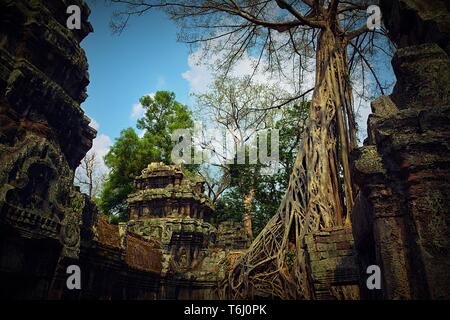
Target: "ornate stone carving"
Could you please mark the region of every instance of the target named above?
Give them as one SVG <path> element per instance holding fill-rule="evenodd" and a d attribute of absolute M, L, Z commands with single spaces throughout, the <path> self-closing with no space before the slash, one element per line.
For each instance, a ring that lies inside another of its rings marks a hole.
<path fill-rule="evenodd" d="M 222 261 L 226 258 L 228 250 L 244 249 L 250 243 L 241 224 L 228 222 L 220 225 L 219 231 L 209 222 L 213 207 L 208 197 L 204 194 L 203 181 L 200 177 L 186 177 L 180 167 L 175 165 L 165 165 L 161 163 L 152 163 L 142 171 L 142 175 L 136 178 L 135 186 L 139 189 L 128 197 L 132 219 L 128 225 L 129 232 L 135 233 L 150 241 L 156 241 L 161 245 L 162 261 L 161 259 L 162 270 L 161 275 L 165 284 L 160 290 L 162 298 L 168 298 L 169 287 L 174 286 L 182 293 L 177 297 L 190 296 L 187 285 L 196 286 L 203 289 L 205 298 L 211 298 L 216 297 L 211 290 L 225 275 L 224 265 Z"/>
<path fill-rule="evenodd" d="M 42 270 L 28 272 L 25 276 L 42 284 L 46 289 L 31 290 L 30 297 L 39 298 L 48 291 L 58 292 L 55 297 L 59 296 L 60 288 L 54 289 L 62 283 L 59 273 L 64 271 L 62 263 L 67 259 L 78 259 L 80 251 L 80 227 L 85 200 L 73 185 L 74 170 L 91 147 L 96 131 L 88 126 L 90 121 L 79 106 L 86 99 L 86 87 L 88 83 L 87 60 L 79 42 L 93 29 L 87 21 L 89 10 L 84 1 L 76 0 L 72 2 L 82 9 L 82 30 L 70 30 L 65 26 L 67 3 L 61 0 L 51 1 L 36 1 L 18 0 L 14 1 L 0 1 L 0 229 L 0 242 L 22 244 L 24 257 L 37 265 L 46 265 L 45 279 L 36 280 Z M 2 270 L 11 270 L 17 274 L 30 269 L 25 265 L 15 265 L 14 268 L 0 266 Z M 10 261 L 14 253 L 2 252 L 0 261 Z M 36 248 L 41 254 L 37 257 L 27 247 Z M 57 273 L 51 285 L 47 281 Z"/>

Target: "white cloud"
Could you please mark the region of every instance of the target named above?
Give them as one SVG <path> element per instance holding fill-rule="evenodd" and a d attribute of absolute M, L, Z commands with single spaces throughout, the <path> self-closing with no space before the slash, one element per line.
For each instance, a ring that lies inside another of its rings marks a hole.
<path fill-rule="evenodd" d="M 98 130 L 100 126 L 98 122 L 94 119 L 92 118 L 90 123 L 89 124 L 91 127 L 98 131 Z"/>
<path fill-rule="evenodd" d="M 289 70 L 285 77 L 278 77 L 266 71 L 268 67 L 267 61 L 262 58 L 258 65 L 258 59 L 244 53 L 240 59 L 234 64 L 233 68 L 229 71 L 229 76 L 236 77 L 252 76 L 253 81 L 260 83 L 275 84 L 289 93 L 298 92 L 298 88 L 294 87 L 292 79 L 298 79 L 297 71 Z M 191 93 L 202 93 L 206 92 L 214 80 L 214 71 L 220 62 L 224 60 L 224 55 L 204 55 L 203 49 L 199 48 L 198 50 L 190 54 L 188 58 L 188 63 L 189 69 L 181 75 L 189 84 Z M 309 67 L 311 71 L 304 74 L 301 90 L 309 90 L 314 84 L 314 68 Z M 259 68 L 254 72 L 256 66 Z"/>
<path fill-rule="evenodd" d="M 359 131 L 358 132 L 359 145 L 363 145 L 362 144 L 364 140 L 368 136 L 367 131 L 367 123 L 368 117 L 372 112 L 371 113 L 370 103 L 365 103 L 364 106 L 361 106 L 358 119 L 357 118 L 358 127 Z"/>
<path fill-rule="evenodd" d="M 136 102 L 138 103 L 133 104 L 130 116 L 131 119 L 136 120 L 140 118 L 144 115 L 145 111 L 144 107 L 142 106 L 140 102 Z M 143 95 L 144 96 L 151 96 L 153 99 L 155 95 L 155 94 L 153 91 L 152 93 L 148 93 Z"/>
<path fill-rule="evenodd" d="M 93 146 L 91 150 L 90 151 L 94 152 L 100 157 L 102 157 L 106 155 L 112 145 L 112 141 L 110 137 L 108 135 L 102 134 L 98 136 L 93 140 Z"/>
<path fill-rule="evenodd" d="M 132 111 L 130 117 L 133 119 L 137 119 L 143 116 L 144 114 L 144 107 L 139 103 L 137 103 L 132 106 Z"/>
<path fill-rule="evenodd" d="M 214 73 L 211 66 L 217 66 L 224 57 L 218 55 L 210 57 L 203 54 L 203 50 L 200 46 L 198 50 L 190 54 L 188 58 L 188 63 L 189 69 L 181 75 L 189 84 L 191 93 L 203 93 L 207 91 L 214 80 Z M 267 72 L 263 72 L 267 67 L 267 61 L 261 60 L 258 69 L 253 76 L 255 82 L 271 84 L 277 84 L 283 89 L 290 93 L 299 92 L 303 92 L 314 87 L 315 83 L 315 62 L 312 58 L 307 64 L 308 71 L 304 71 L 303 80 L 300 84 L 300 88 L 295 88 L 289 78 L 293 74 L 288 74 L 286 79 L 280 79 L 276 76 L 272 76 Z M 354 104 L 354 108 L 357 113 L 357 121 L 359 129 L 358 136 L 361 144 L 367 134 L 367 116 L 371 113 L 370 102 L 360 97 L 363 92 L 367 96 L 368 92 L 367 85 L 363 89 L 361 81 L 355 81 L 353 88 Z M 257 60 L 245 53 L 241 59 L 237 61 L 230 73 L 231 76 L 238 77 L 252 75 Z M 311 98 L 312 93 L 306 97 Z"/>
<path fill-rule="evenodd" d="M 190 91 L 196 93 L 205 92 L 213 81 L 213 77 L 210 69 L 207 63 L 199 63 L 201 58 L 202 52 L 199 50 L 189 55 L 188 62 L 189 70 L 183 73 L 182 76 L 185 80 L 187 80 L 190 86 Z"/>

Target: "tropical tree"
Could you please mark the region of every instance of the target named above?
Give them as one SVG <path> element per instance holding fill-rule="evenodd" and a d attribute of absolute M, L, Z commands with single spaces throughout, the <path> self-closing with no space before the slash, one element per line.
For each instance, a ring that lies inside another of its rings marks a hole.
<path fill-rule="evenodd" d="M 105 157 L 105 162 L 110 171 L 103 187 L 100 197 L 100 209 L 107 214 L 114 214 L 122 220 L 127 220 L 129 212 L 127 202 L 127 196 L 135 191 L 133 181 L 150 162 L 163 162 L 167 164 L 171 163 L 170 156 L 173 145 L 170 134 L 177 129 L 192 127 L 193 123 L 189 109 L 175 100 L 175 94 L 167 91 L 157 91 L 154 96 L 144 96 L 139 100 L 145 111 L 144 116 L 137 121 L 137 127 L 145 131 L 141 138 L 133 128 L 123 130 Z"/>
<path fill-rule="evenodd" d="M 273 124 L 274 109 L 270 108 L 276 102 L 275 88 L 262 84 L 252 83 L 248 77 L 241 78 L 231 77 L 217 77 L 208 92 L 196 95 L 197 99 L 197 107 L 202 111 L 203 115 L 216 125 L 216 129 L 223 130 L 229 139 L 225 141 L 217 141 L 212 137 L 207 137 L 211 140 L 202 141 L 202 148 L 214 152 L 214 159 L 212 163 L 220 168 L 220 183 L 216 184 L 216 189 L 223 191 L 230 187 L 236 187 L 242 192 L 243 204 L 243 220 L 248 236 L 253 239 L 252 218 L 252 210 L 256 186 L 252 177 L 260 175 L 261 165 L 256 158 L 256 153 L 254 159 L 249 159 L 250 148 L 257 149 L 257 138 L 262 130 L 271 128 Z M 212 194 L 218 195 L 218 191 L 213 189 Z M 208 188 L 213 184 L 207 183 Z"/>
<path fill-rule="evenodd" d="M 193 124 L 190 110 L 184 105 L 176 101 L 174 92 L 162 91 L 157 91 L 153 97 L 149 95 L 145 96 L 140 99 L 140 104 L 144 107 L 145 113 L 143 117 L 137 121 L 137 129 L 145 130 L 144 139 L 146 144 L 155 154 L 155 158 L 165 163 L 170 163 L 173 144 L 171 135 L 174 130 L 192 128 Z"/>
<path fill-rule="evenodd" d="M 344 224 L 349 224 L 355 196 L 355 187 L 350 174 L 349 154 L 357 145 L 355 116 L 353 108 L 351 74 L 357 67 L 371 74 L 379 90 L 383 93 L 382 84 L 369 61 L 370 55 L 381 48 L 376 40 L 383 32 L 369 26 L 367 10 L 371 4 L 367 1 L 313 0 L 292 1 L 278 0 L 271 1 L 233 0 L 196 0 L 176 1 L 112 0 L 128 4 L 117 16 L 124 18 L 116 25 L 120 31 L 134 14 L 141 14 L 153 8 L 164 8 L 182 28 L 181 39 L 191 44 L 206 43 L 203 51 L 216 54 L 222 52 L 220 65 L 226 74 L 237 60 L 250 53 L 257 57 L 256 69 L 263 57 L 268 63 L 268 69 L 282 74 L 293 66 L 299 70 L 297 74 L 301 75 L 314 58 L 315 82 L 312 94 L 308 125 L 304 133 L 288 187 L 277 213 L 255 240 L 249 250 L 237 263 L 230 274 L 229 285 L 224 287 L 233 298 L 247 298 L 255 295 L 285 298 L 308 298 L 310 294 L 302 243 L 305 234 L 312 231 Z M 299 84 L 299 91 L 291 100 L 306 93 Z M 294 259 L 285 259 L 288 254 Z M 294 262 L 287 266 L 287 260 Z M 296 248 L 292 253 L 290 248 Z"/>
<path fill-rule="evenodd" d="M 274 121 L 274 128 L 279 130 L 279 162 L 280 166 L 278 171 L 272 174 L 261 174 L 262 164 L 242 165 L 235 164 L 229 165 L 228 187 L 222 196 L 217 199 L 216 204 L 216 213 L 218 222 L 226 220 L 242 221 L 246 212 L 245 203 L 244 199 L 248 199 L 248 194 L 252 192 L 251 214 L 252 218 L 253 235 L 257 236 L 276 212 L 286 190 L 300 143 L 301 138 L 304 131 L 309 110 L 309 102 L 303 100 L 297 104 L 293 104 L 282 109 L 277 116 L 278 120 Z"/>

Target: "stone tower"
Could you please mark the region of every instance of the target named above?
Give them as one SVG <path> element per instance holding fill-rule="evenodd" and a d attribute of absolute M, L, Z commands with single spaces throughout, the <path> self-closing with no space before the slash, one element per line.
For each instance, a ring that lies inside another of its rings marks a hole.
<path fill-rule="evenodd" d="M 142 175 L 136 178 L 135 184 L 137 192 L 130 195 L 128 200 L 131 212 L 130 220 L 145 220 L 153 218 L 190 218 L 202 220 L 209 222 L 213 211 L 213 206 L 209 199 L 204 193 L 204 182 L 202 178 L 197 176 L 193 177 L 186 177 L 179 166 L 173 165 L 165 165 L 161 163 L 151 163 L 147 168 L 142 171 Z"/>
<path fill-rule="evenodd" d="M 139 235 L 148 241 L 158 243 L 162 256 L 162 266 L 159 298 L 166 299 L 204 299 L 217 298 L 216 284 L 225 276 L 225 265 L 223 264 L 231 250 L 238 251 L 247 247 L 249 243 L 243 226 L 229 222 L 223 224 L 216 228 L 212 223 L 211 219 L 214 208 L 210 200 L 204 193 L 204 180 L 198 176 L 188 176 L 182 171 L 180 166 L 160 163 L 151 163 L 135 181 L 137 191 L 129 196 L 128 201 L 130 209 L 130 220 L 127 224 L 127 232 Z"/>

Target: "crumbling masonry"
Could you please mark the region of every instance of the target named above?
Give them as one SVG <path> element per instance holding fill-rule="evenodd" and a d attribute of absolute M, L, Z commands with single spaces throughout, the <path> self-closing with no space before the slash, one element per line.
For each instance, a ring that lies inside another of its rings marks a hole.
<path fill-rule="evenodd" d="M 450 208 L 450 71 L 450 18 L 448 1 L 438 1 L 387 0 L 381 2 L 384 22 L 393 41 L 398 47 L 392 62 L 397 81 L 391 96 L 382 96 L 372 103 L 372 113 L 368 120 L 368 137 L 361 148 L 354 155 L 354 173 L 361 190 L 353 215 L 353 229 L 362 275 L 368 265 L 380 265 L 382 277 L 382 289 L 376 294 L 367 290 L 362 276 L 363 298 L 406 299 L 450 299 L 450 235 L 449 230 Z"/>
<path fill-rule="evenodd" d="M 0 297 L 28 299 L 216 299 L 216 285 L 225 275 L 227 269 L 249 244 L 243 226 L 229 222 L 216 226 L 210 220 L 213 207 L 203 192 L 203 180 L 186 176 L 179 167 L 151 163 L 136 180 L 136 192 L 129 197 L 131 221 L 117 225 L 109 224 L 105 216 L 99 215 L 95 206 L 73 186 L 74 171 L 91 146 L 96 133 L 79 105 L 85 100 L 88 82 L 87 61 L 79 43 L 93 30 L 88 21 L 89 9 L 82 0 L 29 1 L 25 0 L 0 0 Z M 449 256 L 450 142 L 450 21 L 448 0 L 381 0 L 380 4 L 385 25 L 398 49 L 392 62 L 398 82 L 391 96 L 381 97 L 372 103 L 373 114 L 368 119 L 368 139 L 352 156 L 353 173 L 360 190 L 352 216 L 352 227 L 339 227 L 306 235 L 304 245 L 312 297 L 316 299 L 437 299 L 450 298 Z M 78 264 L 83 272 L 82 290 L 66 290 L 67 265 Z M 368 290 L 365 284 L 367 265 L 381 266 L 382 290 Z M 82 9 L 81 31 L 66 29 L 67 7 L 74 4 Z"/>

